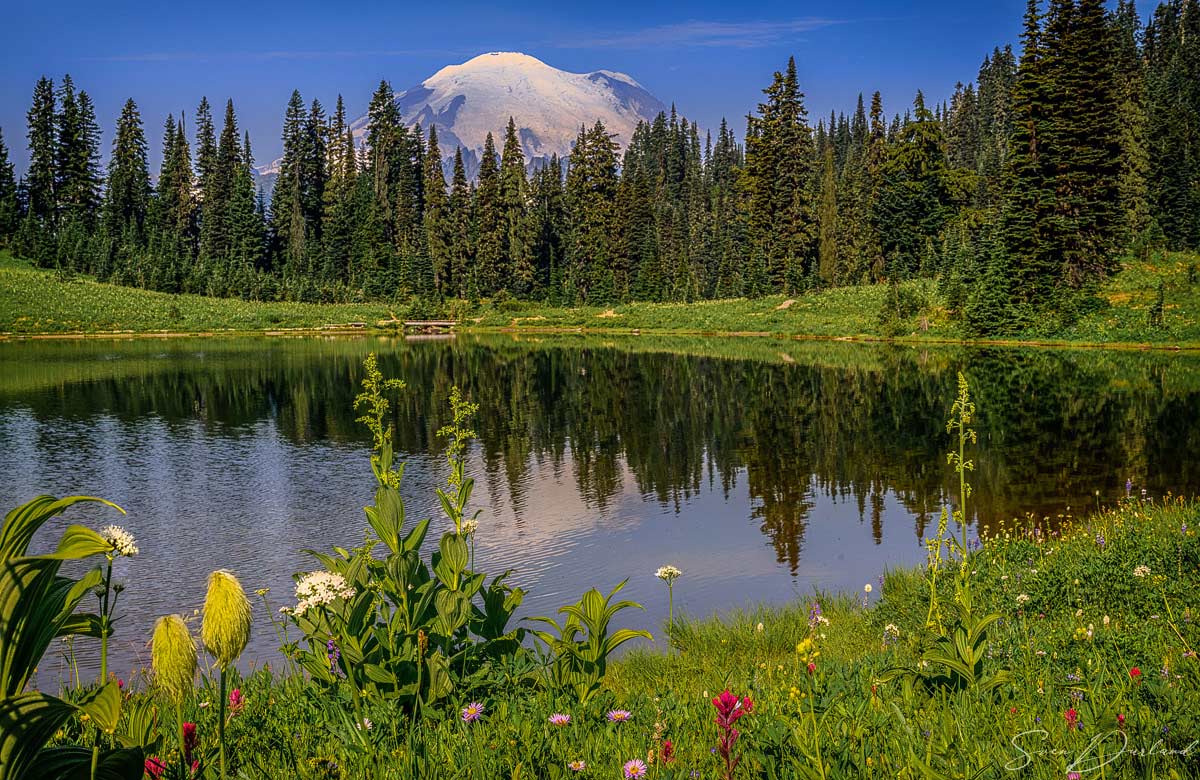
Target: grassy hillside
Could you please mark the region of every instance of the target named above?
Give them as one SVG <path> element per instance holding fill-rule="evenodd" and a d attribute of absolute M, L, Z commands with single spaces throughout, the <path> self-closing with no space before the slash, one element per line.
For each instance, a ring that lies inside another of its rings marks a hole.
<path fill-rule="evenodd" d="M 334 305 L 275 302 L 264 303 L 190 295 L 175 295 L 100 283 L 85 277 L 64 280 L 54 273 L 38 269 L 5 253 L 0 253 L 0 332 L 19 334 L 88 333 L 122 331 L 141 333 L 160 332 L 261 331 L 294 328 L 320 328 L 327 325 L 362 321 L 374 326 L 379 320 L 390 318 L 389 307 L 383 304 L 342 304 Z"/>
<path fill-rule="evenodd" d="M 54 334 L 111 332 L 168 333 L 273 331 L 359 322 L 374 326 L 400 312 L 386 304 L 307 304 L 245 301 L 159 293 L 98 283 L 83 277 L 67 280 L 0 252 L 0 334 Z M 614 333 L 633 331 L 684 334 L 709 333 L 760 333 L 789 336 L 878 338 L 886 334 L 878 316 L 889 293 L 887 286 L 873 285 L 833 289 L 787 299 L 783 296 L 667 304 L 637 303 L 605 307 L 559 308 L 513 301 L 482 305 L 463 322 L 471 329 L 532 331 L 564 329 Z M 1200 263 L 1200 256 L 1174 252 L 1147 262 L 1130 262 L 1098 292 L 1097 307 L 1064 331 L 1049 323 L 1013 335 L 1015 341 L 1094 343 L 1139 343 L 1200 346 L 1200 283 L 1191 269 Z M 903 320 L 893 334 L 905 340 L 959 340 L 962 336 L 960 328 L 939 305 L 934 283 L 914 280 L 901 286 L 905 296 L 917 302 L 919 311 Z M 1150 327 L 1150 311 L 1155 302 L 1160 279 L 1165 287 L 1165 315 L 1162 327 Z"/>

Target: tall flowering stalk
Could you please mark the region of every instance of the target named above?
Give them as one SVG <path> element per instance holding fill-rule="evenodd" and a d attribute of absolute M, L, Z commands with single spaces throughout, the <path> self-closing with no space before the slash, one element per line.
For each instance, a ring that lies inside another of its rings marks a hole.
<path fill-rule="evenodd" d="M 967 529 L 967 498 L 972 494 L 971 486 L 966 480 L 966 471 L 974 471 L 974 462 L 965 458 L 967 443 L 975 444 L 977 440 L 976 432 L 970 426 L 976 410 L 975 404 L 971 401 L 968 381 L 963 373 L 959 372 L 957 376 L 958 384 L 958 394 L 951 410 L 951 416 L 946 425 L 946 432 L 957 437 L 957 450 L 947 454 L 947 461 L 956 471 L 959 483 L 959 505 L 956 514 L 961 530 L 962 540 L 956 540 L 960 562 L 960 571 L 965 571 L 967 567 L 968 549 L 966 541 Z"/>
<path fill-rule="evenodd" d="M 735 725 L 740 718 L 753 712 L 753 704 L 749 697 L 738 697 L 727 689 L 711 700 L 717 711 L 716 723 L 720 730 L 717 752 L 724 765 L 722 770 L 724 780 L 731 780 L 741 759 L 735 750 L 740 734 Z"/>
<path fill-rule="evenodd" d="M 251 608 L 250 603 L 238 579 L 228 571 L 218 570 L 210 575 L 204 609 L 201 636 L 207 650 L 216 660 L 219 668 L 220 686 L 218 730 L 220 774 L 222 780 L 226 779 L 225 736 L 227 675 L 229 668 L 240 655 L 248 642 L 251 629 Z"/>
<path fill-rule="evenodd" d="M 112 634 L 113 616 L 115 610 L 117 597 L 121 591 L 120 585 L 114 588 L 112 580 L 113 564 L 116 557 L 132 557 L 138 554 L 139 550 L 132 535 L 122 527 L 110 524 L 100 532 L 101 537 L 112 547 L 106 552 L 106 564 L 103 589 L 96 592 L 100 602 L 100 638 L 101 642 L 100 679 L 101 685 L 107 681 L 108 673 L 107 665 L 109 638 Z"/>
<path fill-rule="evenodd" d="M 183 713 L 185 701 L 191 695 L 197 663 L 197 656 L 195 643 L 183 618 L 178 615 L 169 615 L 160 618 L 156 623 L 152 638 L 151 658 L 156 684 L 176 706 L 176 710 L 181 752 L 186 752 L 187 743 Z"/>
<path fill-rule="evenodd" d="M 682 573 L 681 569 L 669 564 L 661 567 L 655 572 L 655 576 L 666 583 L 668 590 L 669 603 L 668 626 L 673 625 L 673 583 Z"/>

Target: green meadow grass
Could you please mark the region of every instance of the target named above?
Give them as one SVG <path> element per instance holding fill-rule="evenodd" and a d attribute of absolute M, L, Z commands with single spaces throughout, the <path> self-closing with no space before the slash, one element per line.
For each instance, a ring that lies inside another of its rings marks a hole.
<path fill-rule="evenodd" d="M 0 252 L 0 333 L 27 335 L 124 332 L 159 333 L 262 332 L 362 322 L 373 328 L 399 310 L 386 304 L 312 304 L 246 301 L 160 293 L 99 283 L 84 277 L 67 280 Z M 881 339 L 879 313 L 889 290 L 884 284 L 830 289 L 801 295 L 682 303 L 633 303 L 599 307 L 550 307 L 534 302 L 485 302 L 471 309 L 460 305 L 464 330 L 555 331 L 662 334 L 768 334 L 792 337 Z M 1095 297 L 1096 308 L 1065 329 L 1052 323 L 1036 323 L 1004 340 L 1013 342 L 1200 346 L 1200 287 L 1195 271 L 1200 255 L 1168 252 L 1145 262 L 1128 260 L 1120 273 L 1105 282 Z M 926 279 L 903 283 L 903 287 L 928 304 L 924 314 L 902 322 L 896 339 L 917 341 L 961 341 L 961 328 L 938 306 L 935 285 Z M 1160 280 L 1164 283 L 1165 317 L 1161 327 L 1150 327 L 1150 315 Z"/>

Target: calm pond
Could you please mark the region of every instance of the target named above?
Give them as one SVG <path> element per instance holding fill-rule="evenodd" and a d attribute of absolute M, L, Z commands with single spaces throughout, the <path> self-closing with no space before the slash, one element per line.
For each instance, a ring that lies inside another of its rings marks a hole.
<path fill-rule="evenodd" d="M 292 601 L 292 573 L 318 568 L 303 550 L 360 544 L 372 491 L 368 436 L 352 409 L 366 353 L 376 351 L 383 371 L 409 383 L 393 405 L 398 448 L 408 463 L 403 484 L 409 518 L 441 517 L 434 490 L 449 473 L 435 431 L 447 421 L 449 388 L 457 383 L 480 407 L 468 469 L 477 480 L 473 503 L 483 509 L 475 560 L 488 573 L 514 568 L 513 581 L 529 590 L 524 614 L 548 614 L 592 585 L 608 589 L 628 577 L 627 596 L 645 604 L 648 611 L 622 618 L 655 631 L 666 615 L 666 589 L 652 574 L 663 563 L 681 567 L 675 603 L 695 615 L 873 585 L 886 568 L 923 562 L 923 542 L 952 486 L 945 424 L 959 369 L 968 373 L 978 404 L 974 508 L 977 523 L 1074 514 L 1125 495 L 1127 479 L 1137 494 L 1195 493 L 1200 483 L 1200 355 L 1149 352 L 934 348 L 748 339 L 461 336 L 454 339 L 195 339 L 0 343 L 0 499 L 4 511 L 40 493 L 100 495 L 123 505 L 129 517 L 91 509 L 67 515 L 67 520 L 123 524 L 136 536 L 141 554 L 118 562 L 117 575 L 127 586 L 120 599 L 113 668 L 124 676 L 148 661 L 146 641 L 156 616 L 199 608 L 209 571 L 231 568 L 249 591 L 269 587 L 272 609 Z M 259 601 L 248 663 L 276 662 L 278 642 Z M 41 684 L 52 687 L 65 674 L 64 647 L 55 647 L 42 667 Z M 61 523 L 38 536 L 42 549 L 57 538 Z M 93 652 L 80 657 L 82 671 L 94 673 Z"/>

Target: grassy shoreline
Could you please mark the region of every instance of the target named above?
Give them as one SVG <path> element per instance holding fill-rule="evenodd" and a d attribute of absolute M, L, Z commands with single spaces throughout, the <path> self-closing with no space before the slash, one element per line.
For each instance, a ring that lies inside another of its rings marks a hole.
<path fill-rule="evenodd" d="M 1187 271 L 1193 256 L 1179 254 L 1161 258 L 1150 264 L 1130 264 L 1109 282 L 1103 293 L 1108 305 L 1059 333 L 1019 333 L 1003 339 L 965 339 L 943 310 L 910 319 L 898 335 L 884 335 L 876 319 L 887 288 L 881 285 L 832 289 L 788 298 L 782 296 L 675 304 L 634 303 L 603 307 L 558 308 L 523 302 L 491 303 L 461 318 L 459 332 L 484 333 L 743 337 L 912 344 L 1200 350 L 1200 290 L 1194 290 Z M 397 306 L 379 303 L 327 304 L 256 302 L 154 292 L 99 283 L 82 277 L 66 280 L 0 252 L 0 339 L 108 338 L 253 335 L 286 336 L 396 333 Z M 1166 327 L 1148 329 L 1145 317 L 1160 279 L 1169 286 Z M 919 281 L 904 284 L 921 295 L 930 295 L 931 283 Z"/>
<path fill-rule="evenodd" d="M 724 688 L 754 700 L 753 714 L 740 720 L 742 766 L 735 777 L 1001 777 L 1021 761 L 1021 777 L 1061 780 L 1090 755 L 1109 760 L 1102 778 L 1200 777 L 1200 663 L 1194 653 L 1200 634 L 1190 595 L 1200 583 L 1200 504 L 1175 498 L 1156 503 L 1131 499 L 1082 519 L 1063 519 L 1056 530 L 1020 523 L 996 529 L 972 558 L 977 606 L 1001 616 L 987 636 L 985 667 L 1009 669 L 1012 678 L 997 689 L 930 690 L 881 679 L 890 668 L 922 669 L 929 574 L 920 568 L 886 571 L 866 594 L 814 594 L 789 605 L 759 607 L 701 619 L 684 616 L 668 627 L 670 653 L 637 647 L 611 663 L 601 693 L 585 706 L 549 689 L 514 684 L 483 700 L 485 717 L 471 724 L 456 717 L 460 701 L 447 713 L 430 712 L 414 726 L 379 703 L 366 711 L 374 729 L 364 740 L 336 720 L 352 703 L 341 687 L 318 691 L 306 676 L 263 668 L 237 679 L 244 708 L 228 723 L 227 738 L 238 776 L 320 778 L 380 777 L 565 778 L 569 760 L 586 761 L 586 777 L 620 777 L 626 760 L 647 759 L 651 778 L 720 778 L 710 699 Z M 211 766 L 216 728 L 216 678 L 205 675 L 186 716 L 197 725 L 203 765 Z M 130 700 L 171 710 L 142 680 L 129 688 Z M 88 743 L 88 724 L 74 724 L 60 735 L 64 743 Z M 612 708 L 632 712 L 629 723 L 606 722 Z M 571 715 L 567 728 L 547 725 L 555 711 Z M 674 587 L 686 601 L 687 572 Z M 664 739 L 671 742 L 672 761 L 663 762 Z M 949 587 L 941 585 L 945 605 L 953 602 Z"/>

